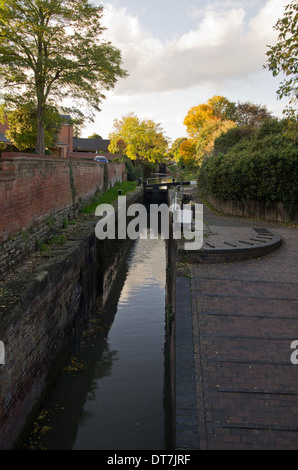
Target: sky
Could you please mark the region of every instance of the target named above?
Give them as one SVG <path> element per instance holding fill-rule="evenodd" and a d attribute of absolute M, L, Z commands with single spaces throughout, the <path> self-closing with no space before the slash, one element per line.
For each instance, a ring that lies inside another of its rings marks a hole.
<path fill-rule="evenodd" d="M 81 133 L 81 137 L 87 137 L 95 132 L 107 139 L 113 130 L 114 120 L 119 119 L 131 112 L 141 119 L 150 119 L 161 125 L 165 135 L 173 142 L 176 138 L 188 136 L 183 121 L 190 108 L 206 102 L 215 95 L 223 96 L 236 103 L 249 101 L 259 105 L 265 105 L 273 116 L 281 117 L 283 109 L 286 103 L 277 99 L 277 91 L 281 77 L 273 77 L 271 72 L 263 67 L 266 63 L 267 46 L 276 44 L 277 34 L 273 27 L 278 19 L 282 17 L 288 0 L 114 0 L 101 1 L 93 0 L 93 3 L 100 4 L 104 7 L 102 22 L 106 29 L 104 37 L 121 51 L 123 67 L 130 74 L 127 78 L 119 79 L 114 89 L 107 92 L 101 106 L 101 112 L 96 113 L 94 123 L 86 124 Z"/>

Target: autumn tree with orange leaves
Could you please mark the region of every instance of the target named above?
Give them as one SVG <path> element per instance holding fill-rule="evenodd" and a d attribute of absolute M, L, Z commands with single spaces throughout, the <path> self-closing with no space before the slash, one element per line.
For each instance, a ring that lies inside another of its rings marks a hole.
<path fill-rule="evenodd" d="M 184 120 L 184 124 L 186 127 L 189 138 L 180 145 L 180 155 L 186 163 L 192 160 L 199 166 L 202 161 L 203 157 L 207 154 L 211 153 L 214 145 L 214 140 L 220 135 L 230 129 L 237 126 L 237 124 L 234 119 L 236 108 L 235 104 L 224 97 L 216 95 L 203 104 L 190 108 Z"/>

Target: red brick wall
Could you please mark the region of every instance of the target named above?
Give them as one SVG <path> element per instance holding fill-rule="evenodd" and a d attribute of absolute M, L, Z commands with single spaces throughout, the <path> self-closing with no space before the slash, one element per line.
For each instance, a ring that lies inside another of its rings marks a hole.
<path fill-rule="evenodd" d="M 84 159 L 67 159 L 38 156 L 33 156 L 29 154 L 4 153 L 1 160 L 2 166 L 0 172 L 0 243 L 15 233 L 27 230 L 31 225 L 59 212 L 67 208 L 71 209 L 75 205 L 80 205 L 94 195 L 97 190 L 102 190 L 104 186 L 104 164 Z M 108 164 L 110 186 L 114 186 L 115 182 L 124 180 L 125 168 L 124 163 Z"/>
<path fill-rule="evenodd" d="M 73 152 L 73 127 L 65 124 L 65 125 L 62 126 L 60 132 L 58 136 L 58 143 L 62 143 L 67 144 L 67 152 Z"/>

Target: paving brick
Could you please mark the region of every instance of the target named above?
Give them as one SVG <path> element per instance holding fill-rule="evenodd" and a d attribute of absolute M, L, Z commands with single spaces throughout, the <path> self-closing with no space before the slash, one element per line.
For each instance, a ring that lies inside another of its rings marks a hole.
<path fill-rule="evenodd" d="M 192 331 L 187 327 L 180 331 L 178 322 L 176 332 L 178 343 L 177 366 L 180 370 L 177 386 L 178 393 L 177 423 L 182 425 L 179 407 L 182 403 L 184 378 L 188 373 L 188 386 L 195 377 L 195 407 L 187 406 L 188 416 L 197 419 L 197 441 L 195 431 L 190 441 L 185 428 L 179 428 L 176 443 L 177 448 L 184 448 L 188 445 L 193 449 L 218 450 L 298 450 L 298 366 L 291 363 L 291 341 L 298 339 L 298 229 L 272 223 L 216 215 L 204 207 L 204 219 L 212 231 L 216 226 L 218 239 L 233 241 L 236 235 L 252 228 L 266 228 L 282 237 L 283 244 L 277 251 L 257 259 L 222 263 L 192 263 L 188 265 L 188 277 L 179 280 L 180 290 L 176 290 L 178 315 L 183 314 L 185 322 L 189 321 L 189 296 L 191 301 Z M 194 367 L 190 356 L 193 350 Z M 189 399 L 192 388 L 187 388 Z M 184 348 L 183 343 L 192 346 Z"/>

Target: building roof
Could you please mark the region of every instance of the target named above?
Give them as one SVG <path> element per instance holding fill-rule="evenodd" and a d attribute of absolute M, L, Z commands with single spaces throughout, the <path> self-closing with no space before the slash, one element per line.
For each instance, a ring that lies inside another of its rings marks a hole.
<path fill-rule="evenodd" d="M 110 143 L 110 140 L 106 139 L 102 139 L 82 138 L 73 138 L 73 149 L 74 151 L 95 152 L 108 152 L 108 147 Z"/>
<path fill-rule="evenodd" d="M 65 121 L 71 121 L 71 116 L 70 115 L 66 115 L 60 114 L 60 117 Z"/>
<path fill-rule="evenodd" d="M 4 133 L 0 133 L 0 142 L 5 143 L 11 143 L 10 140 L 7 139 Z"/>

